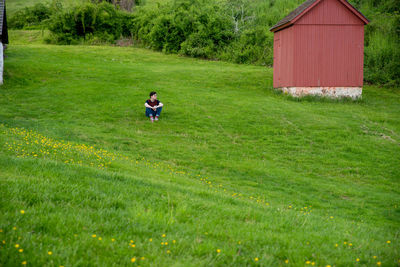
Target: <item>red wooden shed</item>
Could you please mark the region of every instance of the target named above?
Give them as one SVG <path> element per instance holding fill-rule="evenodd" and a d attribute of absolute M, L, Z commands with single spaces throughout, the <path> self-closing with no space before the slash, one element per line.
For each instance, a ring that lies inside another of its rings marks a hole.
<path fill-rule="evenodd" d="M 369 21 L 365 16 L 345 0 L 308 0 L 280 21 L 270 29 L 274 34 L 274 73 L 273 86 L 295 96 L 310 94 L 331 96 L 335 97 L 348 96 L 355 98 L 361 96 L 363 83 L 364 35 L 364 27 Z"/>

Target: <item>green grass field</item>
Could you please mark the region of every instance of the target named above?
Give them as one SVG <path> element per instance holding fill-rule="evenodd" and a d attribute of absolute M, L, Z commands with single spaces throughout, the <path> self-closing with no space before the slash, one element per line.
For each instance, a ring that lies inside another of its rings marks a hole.
<path fill-rule="evenodd" d="M 398 266 L 400 262 L 400 167 L 400 92 L 398 88 L 386 89 L 365 85 L 362 100 L 353 102 L 310 99 L 297 100 L 275 92 L 272 86 L 272 69 L 179 57 L 134 48 L 102 46 L 54 46 L 40 44 L 40 36 L 33 32 L 29 35 L 16 31 L 10 33 L 11 44 L 6 52 L 5 67 L 5 82 L 0 91 L 0 266 L 11 266 L 194 266 Z M 151 124 L 144 115 L 144 102 L 152 90 L 157 91 L 164 108 L 159 122 Z"/>

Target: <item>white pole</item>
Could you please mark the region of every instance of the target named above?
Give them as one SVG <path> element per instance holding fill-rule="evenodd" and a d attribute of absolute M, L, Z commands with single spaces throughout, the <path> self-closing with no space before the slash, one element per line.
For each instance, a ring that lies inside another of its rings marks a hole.
<path fill-rule="evenodd" d="M 3 51 L 3 45 L 1 41 L 0 43 L 0 85 L 3 84 L 3 66 L 4 62 Z"/>

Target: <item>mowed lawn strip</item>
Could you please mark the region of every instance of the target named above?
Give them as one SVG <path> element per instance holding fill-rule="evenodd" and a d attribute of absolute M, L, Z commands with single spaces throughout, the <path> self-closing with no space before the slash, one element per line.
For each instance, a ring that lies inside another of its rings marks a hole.
<path fill-rule="evenodd" d="M 1 149 L 2 217 L 0 223 L 2 243 L 1 263 L 11 266 L 26 260 L 35 265 L 51 264 L 70 265 L 128 265 L 135 256 L 135 264 L 148 265 L 287 265 L 315 264 L 319 265 L 352 265 L 357 263 L 394 265 L 398 263 L 399 230 L 400 95 L 398 90 L 365 86 L 362 101 L 330 101 L 314 99 L 299 101 L 274 92 L 272 88 L 272 69 L 192 59 L 131 48 L 74 46 L 16 45 L 8 48 L 5 69 L 5 82 L 0 91 Z M 36 145 L 21 143 L 21 138 L 10 134 L 11 128 L 31 130 L 46 137 L 103 149 L 118 155 L 106 168 L 91 165 L 88 159 L 75 153 L 81 164 L 65 162 L 61 152 L 47 155 Z M 157 91 L 159 98 L 165 105 L 160 121 L 152 125 L 144 115 L 144 102 L 152 90 Z M 19 157 L 14 142 L 30 152 L 37 148 L 39 154 Z M 161 236 L 164 232 L 172 238 L 166 246 Z M 14 246 L 17 241 L 26 247 L 22 253 Z M 131 238 L 137 242 L 135 248 L 129 245 Z M 173 239 L 177 247 L 168 249 Z M 49 256 L 50 249 L 59 251 Z"/>

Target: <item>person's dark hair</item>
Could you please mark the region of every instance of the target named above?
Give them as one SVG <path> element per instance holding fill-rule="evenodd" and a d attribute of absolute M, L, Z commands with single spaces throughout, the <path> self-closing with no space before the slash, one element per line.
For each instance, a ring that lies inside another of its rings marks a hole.
<path fill-rule="evenodd" d="M 152 97 L 152 95 L 157 94 L 155 93 L 157 92 L 154 91 L 150 92 L 150 97 Z"/>

